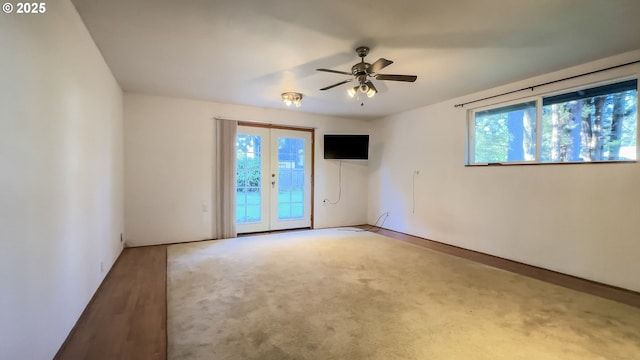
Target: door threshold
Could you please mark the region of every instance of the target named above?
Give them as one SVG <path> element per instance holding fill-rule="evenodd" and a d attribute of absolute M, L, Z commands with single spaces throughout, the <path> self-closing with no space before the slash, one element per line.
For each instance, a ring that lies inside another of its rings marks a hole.
<path fill-rule="evenodd" d="M 311 227 L 304 227 L 302 228 L 285 229 L 277 230 L 263 231 L 257 232 L 253 232 L 241 233 L 237 234 L 237 237 L 255 236 L 272 234 L 283 233 L 301 231 L 311 230 Z"/>

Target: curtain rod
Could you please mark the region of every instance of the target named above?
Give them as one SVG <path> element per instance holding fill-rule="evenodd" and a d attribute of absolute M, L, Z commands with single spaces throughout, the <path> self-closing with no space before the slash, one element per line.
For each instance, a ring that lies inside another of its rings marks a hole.
<path fill-rule="evenodd" d="M 564 78 L 543 83 L 507 92 L 500 94 L 487 97 L 463 103 L 455 104 L 454 107 L 458 107 L 462 108 L 466 105 L 507 95 L 527 90 L 533 91 L 535 88 L 569 80 L 585 76 L 610 70 L 627 66 L 635 64 L 640 63 L 640 60 L 634 61 L 597 70 L 585 73 Z"/>

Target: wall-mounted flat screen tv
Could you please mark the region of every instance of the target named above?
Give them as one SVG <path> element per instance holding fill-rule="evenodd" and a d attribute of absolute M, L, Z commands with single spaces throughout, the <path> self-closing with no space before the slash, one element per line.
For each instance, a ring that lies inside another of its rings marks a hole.
<path fill-rule="evenodd" d="M 324 159 L 343 159 L 364 160 L 368 160 L 369 135 L 350 135 L 338 134 L 334 135 L 330 134 L 324 134 Z"/>

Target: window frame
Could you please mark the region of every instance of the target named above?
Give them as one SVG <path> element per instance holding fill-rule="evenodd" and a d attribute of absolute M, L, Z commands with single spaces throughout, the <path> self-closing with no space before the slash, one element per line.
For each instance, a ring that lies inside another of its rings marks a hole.
<path fill-rule="evenodd" d="M 487 166 L 498 165 L 503 166 L 526 165 L 557 165 L 580 164 L 602 164 L 625 163 L 637 163 L 640 152 L 639 140 L 640 128 L 640 109 L 637 104 L 640 104 L 640 92 L 636 86 L 637 95 L 636 120 L 636 159 L 615 160 L 578 161 L 556 162 L 541 162 L 542 134 L 542 120 L 543 104 L 544 98 L 552 97 L 559 95 L 618 83 L 633 80 L 640 82 L 638 75 L 622 77 L 584 84 L 574 86 L 561 89 L 544 92 L 537 94 L 484 105 L 467 110 L 466 123 L 467 127 L 466 140 L 466 147 L 465 166 Z M 528 102 L 535 102 L 536 106 L 536 110 L 535 129 L 536 133 L 535 156 L 533 160 L 514 161 L 510 161 L 490 163 L 485 162 L 479 163 L 475 163 L 475 117 L 476 113 Z"/>
<path fill-rule="evenodd" d="M 539 152 L 538 145 L 539 141 L 538 136 L 539 130 L 538 132 L 539 123 L 538 119 L 541 108 L 538 103 L 543 98 L 540 96 L 536 96 L 532 97 L 521 98 L 485 106 L 468 110 L 468 121 L 467 119 L 468 137 L 468 158 L 467 165 L 477 166 L 498 165 L 515 165 L 532 164 L 538 161 L 539 157 Z M 502 162 L 489 162 L 475 163 L 475 113 L 521 104 L 527 103 L 529 102 L 535 102 L 536 106 L 536 151 L 534 160 L 508 161 Z"/>

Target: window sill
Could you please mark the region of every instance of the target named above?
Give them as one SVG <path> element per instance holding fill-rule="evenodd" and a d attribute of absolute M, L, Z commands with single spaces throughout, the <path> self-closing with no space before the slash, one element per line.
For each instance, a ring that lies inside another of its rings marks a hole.
<path fill-rule="evenodd" d="M 465 167 L 490 167 L 513 166 L 522 166 L 555 165 L 576 165 L 599 164 L 634 164 L 638 162 L 637 160 L 618 160 L 616 161 L 600 161 L 578 162 L 521 162 L 493 163 L 471 164 L 465 164 Z"/>

